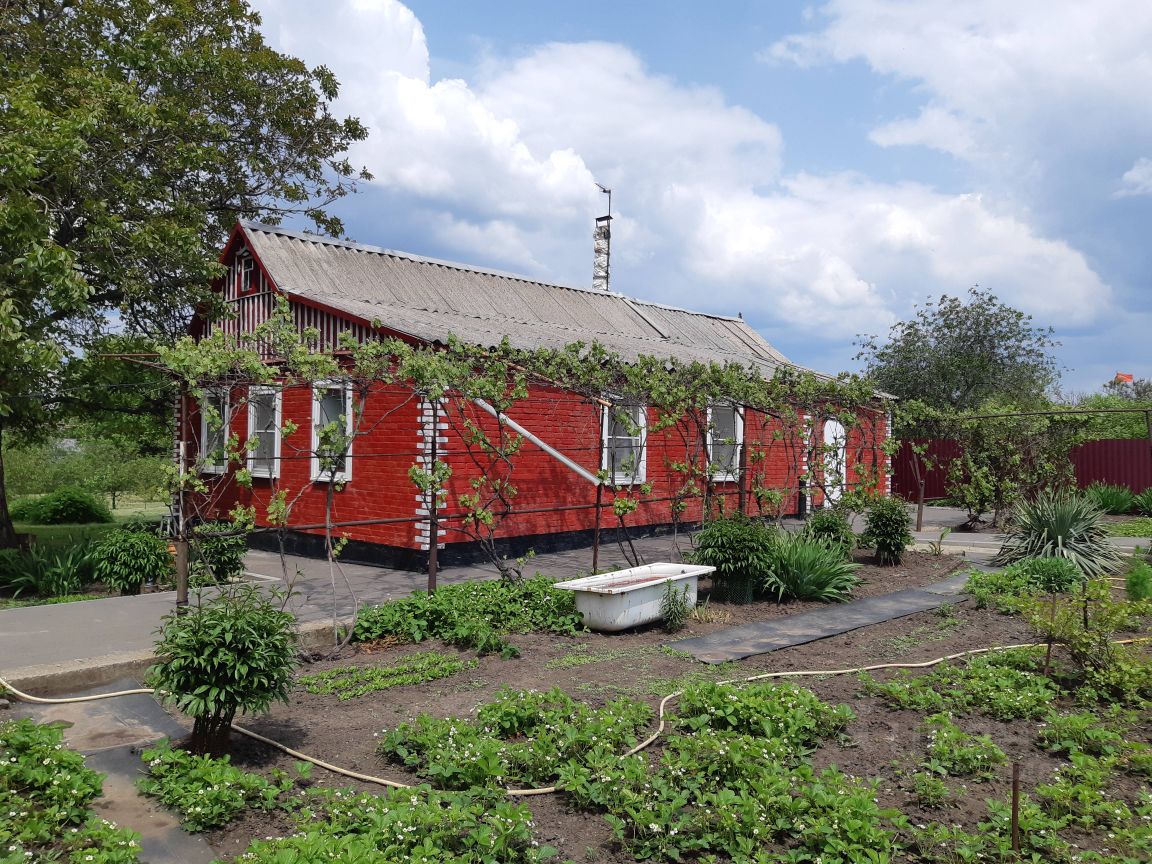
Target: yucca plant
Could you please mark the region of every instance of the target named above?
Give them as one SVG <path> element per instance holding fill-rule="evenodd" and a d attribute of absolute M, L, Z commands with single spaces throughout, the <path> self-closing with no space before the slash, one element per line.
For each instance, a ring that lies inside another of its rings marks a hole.
<path fill-rule="evenodd" d="M 1135 505 L 1136 496 L 1131 490 L 1124 486 L 1095 482 L 1084 489 L 1082 494 L 1090 500 L 1104 513 L 1114 515 L 1123 515 L 1132 511 Z"/>
<path fill-rule="evenodd" d="M 1095 502 L 1084 496 L 1056 493 L 1042 493 L 1033 500 L 1021 503 L 1015 510 L 1003 543 L 993 561 L 994 565 L 1006 565 L 1028 558 L 1065 558 L 1071 561 L 1088 577 L 1118 572 L 1125 561 L 1119 550 L 1110 544 L 1105 526 L 1101 522 L 1102 512 Z"/>
<path fill-rule="evenodd" d="M 775 595 L 778 602 L 784 599 L 811 600 L 838 602 L 848 599 L 852 590 L 860 581 L 854 573 L 858 566 L 845 560 L 842 547 L 837 543 L 786 533 L 778 538 L 772 549 L 771 575 L 765 580 L 764 588 L 766 593 Z"/>
<path fill-rule="evenodd" d="M 1147 516 L 1152 516 L 1152 488 L 1148 488 L 1133 497 L 1133 508 L 1137 513 Z"/>

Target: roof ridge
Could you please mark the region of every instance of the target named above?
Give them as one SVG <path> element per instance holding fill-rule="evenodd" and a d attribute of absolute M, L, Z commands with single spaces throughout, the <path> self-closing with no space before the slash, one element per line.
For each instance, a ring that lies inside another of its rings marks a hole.
<path fill-rule="evenodd" d="M 279 235 L 317 244 L 343 248 L 353 251 L 399 258 L 419 263 L 503 278 L 549 288 L 576 291 L 597 296 L 616 298 L 654 308 L 719 320 L 746 323 L 742 317 L 699 311 L 643 299 L 612 291 L 603 291 L 591 288 L 556 282 L 546 282 L 523 275 L 420 255 L 347 240 L 340 240 L 249 220 L 239 220 L 239 224 L 246 229 Z"/>

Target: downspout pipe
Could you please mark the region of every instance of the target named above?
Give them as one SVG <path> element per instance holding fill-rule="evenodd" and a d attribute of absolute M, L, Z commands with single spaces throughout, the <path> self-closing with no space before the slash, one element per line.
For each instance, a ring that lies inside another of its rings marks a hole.
<path fill-rule="evenodd" d="M 602 486 L 601 479 L 550 445 L 506 415 L 499 412 L 484 400 L 476 398 L 470 400 L 478 407 L 495 418 L 500 424 L 505 425 L 555 459 L 575 473 L 595 486 Z"/>

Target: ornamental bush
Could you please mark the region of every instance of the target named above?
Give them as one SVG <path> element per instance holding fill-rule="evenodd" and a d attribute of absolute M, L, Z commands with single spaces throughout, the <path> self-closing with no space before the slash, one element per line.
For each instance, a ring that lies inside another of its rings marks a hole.
<path fill-rule="evenodd" d="M 231 723 L 237 712 L 257 713 L 267 711 L 274 701 L 286 702 L 296 662 L 296 639 L 293 616 L 282 608 L 283 596 L 274 592 L 266 593 L 249 584 L 238 584 L 212 598 L 165 615 L 155 650 L 163 662 L 149 669 L 148 684 L 157 690 L 157 698 L 193 717 L 194 725 L 190 746 L 192 753 L 222 755 L 228 748 Z"/>
<path fill-rule="evenodd" d="M 805 537 L 817 540 L 822 540 L 831 545 L 841 549 L 845 558 L 849 558 L 856 543 L 856 537 L 847 518 L 839 512 L 831 509 L 821 509 L 810 515 L 804 525 L 802 532 Z"/>
<path fill-rule="evenodd" d="M 694 538 L 695 548 L 691 556 L 692 562 L 717 568 L 712 577 L 715 597 L 737 603 L 750 602 L 754 590 L 768 582 L 772 575 L 773 549 L 777 536 L 776 530 L 759 521 L 740 515 L 712 520 Z"/>
<path fill-rule="evenodd" d="M 893 497 L 882 497 L 874 500 L 866 512 L 866 529 L 863 536 L 865 543 L 870 547 L 875 548 L 877 561 L 882 566 L 899 564 L 905 551 L 913 544 L 914 539 L 909 529 L 911 521 L 904 504 L 900 499 Z"/>
<path fill-rule="evenodd" d="M 15 503 L 10 509 L 10 514 L 15 522 L 43 525 L 109 523 L 113 521 L 111 513 L 103 502 L 91 494 L 82 490 L 73 488 L 63 488 L 36 498 L 24 499 Z"/>
<path fill-rule="evenodd" d="M 141 586 L 146 583 L 162 583 L 169 579 L 173 571 L 173 561 L 165 539 L 156 534 L 142 531 L 115 530 L 109 532 L 99 541 L 92 554 L 95 563 L 93 575 L 96 579 L 126 595 L 139 593 Z"/>
<path fill-rule="evenodd" d="M 202 584 L 223 583 L 242 575 L 244 567 L 243 559 L 247 549 L 247 537 L 243 534 L 231 534 L 231 536 L 210 536 L 214 533 L 236 532 L 237 528 L 233 523 L 222 521 L 211 521 L 203 523 L 197 527 L 192 540 L 192 550 L 194 557 L 192 564 L 194 574 Z"/>

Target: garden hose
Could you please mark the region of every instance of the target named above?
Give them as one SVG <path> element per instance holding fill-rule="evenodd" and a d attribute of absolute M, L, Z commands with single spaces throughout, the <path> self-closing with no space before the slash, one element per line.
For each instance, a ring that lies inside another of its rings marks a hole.
<path fill-rule="evenodd" d="M 740 685 L 768 679 L 792 677 L 822 677 L 876 671 L 886 669 L 910 669 L 925 668 L 969 656 L 1025 648 L 1045 647 L 1047 643 L 1023 643 L 966 650 L 926 661 L 911 663 L 886 663 L 832 670 L 799 670 L 763 673 L 751 676 L 718 681 L 717 685 Z M 342 776 L 368 783 L 390 787 L 411 789 L 417 786 L 361 773 L 337 766 L 296 750 L 236 724 L 230 726 L 238 733 L 275 748 L 288 755 Z M 20 691 L 0 676 L 0 688 L 9 692 L 17 699 L 34 704 L 65 704 L 92 701 L 131 695 L 152 695 L 155 691 L 151 688 L 140 688 L 86 696 L 53 698 L 33 696 Z M 669 703 L 682 695 L 683 691 L 675 691 L 660 700 L 658 711 L 658 726 L 650 736 L 623 754 L 620 759 L 644 751 L 660 738 L 667 726 L 666 711 Z M 554 793 L 562 789 L 559 785 L 522 789 L 505 788 L 505 793 L 511 797 L 524 797 Z M 1114 640 L 1112 644 L 1127 644 L 1152 641 L 1152 636 L 1120 640 Z"/>

